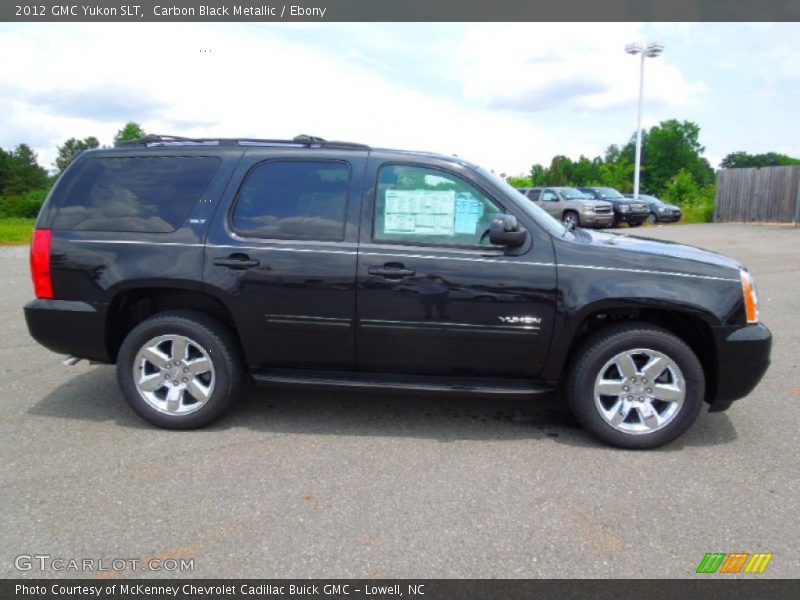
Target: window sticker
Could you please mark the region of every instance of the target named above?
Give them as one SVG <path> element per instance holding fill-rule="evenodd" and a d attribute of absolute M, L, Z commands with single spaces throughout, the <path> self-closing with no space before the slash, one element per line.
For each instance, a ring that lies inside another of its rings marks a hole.
<path fill-rule="evenodd" d="M 483 203 L 470 193 L 463 192 L 456 195 L 455 208 L 455 221 L 454 226 L 456 234 L 475 234 L 478 222 L 480 221 L 484 214 L 485 209 Z"/>
<path fill-rule="evenodd" d="M 391 234 L 454 236 L 455 231 L 454 224 L 456 197 L 454 190 L 441 191 L 421 190 L 387 190 L 385 196 L 384 223 L 384 233 Z"/>

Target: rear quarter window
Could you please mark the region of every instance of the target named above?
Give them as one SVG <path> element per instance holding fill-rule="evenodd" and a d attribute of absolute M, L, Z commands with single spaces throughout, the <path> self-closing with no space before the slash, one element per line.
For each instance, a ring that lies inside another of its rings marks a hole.
<path fill-rule="evenodd" d="M 164 233 L 173 231 L 181 225 L 209 183 L 221 163 L 216 157 L 189 157 L 153 156 L 149 157 L 106 157 L 89 159 L 59 205 L 53 224 L 53 229 Z"/>
<path fill-rule="evenodd" d="M 261 163 L 253 168 L 240 188 L 231 218 L 232 229 L 237 233 L 246 237 L 339 241 L 344 238 L 346 211 L 351 174 L 349 165 L 343 162 L 325 161 L 284 161 L 276 160 Z"/>

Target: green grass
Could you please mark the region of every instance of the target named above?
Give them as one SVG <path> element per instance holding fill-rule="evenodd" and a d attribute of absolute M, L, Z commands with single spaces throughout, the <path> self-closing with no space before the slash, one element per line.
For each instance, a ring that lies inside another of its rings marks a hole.
<path fill-rule="evenodd" d="M 35 219 L 31 218 L 25 218 L 7 217 L 5 218 L 0 218 L 0 245 L 7 245 L 28 244 L 31 240 Z"/>
<path fill-rule="evenodd" d="M 680 222 L 685 223 L 705 223 L 712 222 L 713 219 L 714 205 L 698 204 L 696 205 L 684 206 L 682 209 L 682 217 Z"/>

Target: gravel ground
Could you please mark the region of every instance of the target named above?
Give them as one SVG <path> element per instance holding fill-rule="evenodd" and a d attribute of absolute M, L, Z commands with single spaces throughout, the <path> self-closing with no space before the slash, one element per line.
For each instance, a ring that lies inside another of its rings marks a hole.
<path fill-rule="evenodd" d="M 0 248 L 0 315 L 5 326 L 0 337 L 0 366 L 6 384 L 0 390 L 4 415 L 0 423 L 0 540 L 0 576 L 75 576 L 49 571 L 16 571 L 14 556 L 37 553 L 66 558 L 193 558 L 195 577 L 690 577 L 706 552 L 761 551 L 776 554 L 763 577 L 795 577 L 800 571 L 798 428 L 800 405 L 800 328 L 797 321 L 800 292 L 800 230 L 779 226 L 683 225 L 620 231 L 689 243 L 735 256 L 751 267 L 759 284 L 763 319 L 775 334 L 773 365 L 756 391 L 723 414 L 704 414 L 684 437 L 659 451 L 635 452 L 607 448 L 583 433 L 557 396 L 526 400 L 471 399 L 257 389 L 248 392 L 234 411 L 217 425 L 199 432 L 167 432 L 147 426 L 129 409 L 117 388 L 114 367 L 80 364 L 71 368 L 29 339 L 20 307 L 32 296 L 25 248 Z M 175 573 L 131 571 L 124 576 L 169 576 Z"/>

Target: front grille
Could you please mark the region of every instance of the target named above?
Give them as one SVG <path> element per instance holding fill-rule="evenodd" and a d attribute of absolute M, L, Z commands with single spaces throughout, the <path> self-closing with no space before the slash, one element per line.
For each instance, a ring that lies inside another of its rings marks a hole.
<path fill-rule="evenodd" d="M 610 207 L 596 207 L 593 211 L 597 214 L 609 214 L 612 212 Z"/>

